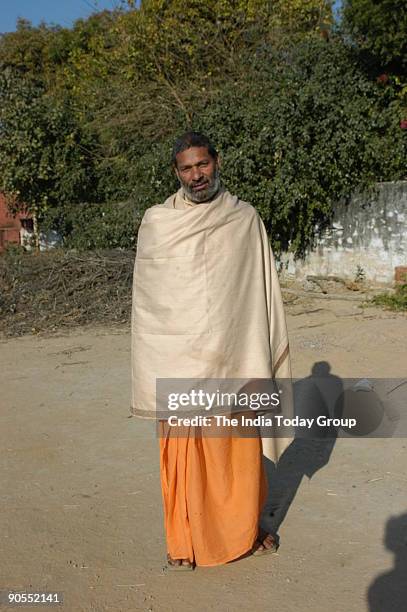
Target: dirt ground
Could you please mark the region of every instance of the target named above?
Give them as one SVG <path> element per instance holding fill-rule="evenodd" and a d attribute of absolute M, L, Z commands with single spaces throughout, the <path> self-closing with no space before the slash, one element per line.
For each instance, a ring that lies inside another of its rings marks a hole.
<path fill-rule="evenodd" d="M 198 568 L 192 573 L 169 573 L 163 570 L 165 549 L 158 467 L 158 447 L 152 423 L 129 417 L 130 391 L 130 334 L 128 328 L 83 328 L 61 335 L 24 337 L 0 341 L 1 412 L 0 419 L 2 458 L 1 482 L 0 589 L 63 591 L 65 612 L 255 610 L 318 612 L 381 612 L 406 610 L 407 542 L 407 443 L 405 439 L 338 439 L 328 462 L 309 479 L 305 474 L 280 529 L 281 545 L 278 554 L 249 558 L 217 568 Z M 303 297 L 287 306 L 288 321 L 294 376 L 308 376 L 314 364 L 323 360 L 330 363 L 331 373 L 339 377 L 407 377 L 406 341 L 407 316 L 362 306 L 355 300 Z"/>

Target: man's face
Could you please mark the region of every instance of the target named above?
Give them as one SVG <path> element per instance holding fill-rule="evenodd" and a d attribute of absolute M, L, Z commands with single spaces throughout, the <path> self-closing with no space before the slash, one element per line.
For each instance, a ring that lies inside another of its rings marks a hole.
<path fill-rule="evenodd" d="M 206 147 L 192 147 L 180 153 L 176 157 L 176 166 L 175 171 L 187 197 L 192 201 L 197 203 L 209 201 L 217 192 L 220 186 L 219 169 L 218 161 L 211 156 Z"/>

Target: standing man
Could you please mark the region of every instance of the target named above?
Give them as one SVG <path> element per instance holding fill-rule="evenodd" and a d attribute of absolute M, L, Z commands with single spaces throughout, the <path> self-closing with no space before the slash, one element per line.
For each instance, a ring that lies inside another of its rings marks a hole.
<path fill-rule="evenodd" d="M 277 273 L 264 226 L 255 209 L 223 189 L 220 180 L 220 165 L 217 151 L 205 135 L 189 131 L 175 141 L 172 162 L 181 187 L 162 204 L 153 206 L 146 211 L 140 226 L 133 285 L 132 330 L 132 414 L 153 419 L 156 415 L 156 379 L 266 379 L 291 376 L 286 325 Z M 272 535 L 259 532 L 259 516 L 266 497 L 266 487 L 262 453 L 276 462 L 290 440 L 276 437 L 262 441 L 257 434 L 252 437 L 228 436 L 205 437 L 196 427 L 184 428 L 182 436 L 176 429 L 160 422 L 160 467 L 169 568 L 187 570 L 195 566 L 212 566 L 226 563 L 251 551 L 256 555 L 276 550 L 277 543 Z"/>

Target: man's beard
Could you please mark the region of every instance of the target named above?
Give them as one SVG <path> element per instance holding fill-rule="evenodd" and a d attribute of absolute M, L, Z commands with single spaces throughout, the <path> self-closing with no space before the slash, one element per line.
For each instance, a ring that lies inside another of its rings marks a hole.
<path fill-rule="evenodd" d="M 211 179 L 207 179 L 207 184 L 206 188 L 198 191 L 194 191 L 192 187 L 198 185 L 202 184 L 204 181 L 193 183 L 186 183 L 181 181 L 185 196 L 193 202 L 196 203 L 202 203 L 207 201 L 211 199 L 219 191 L 220 185 L 220 173 L 218 168 L 216 168 L 213 175 Z"/>

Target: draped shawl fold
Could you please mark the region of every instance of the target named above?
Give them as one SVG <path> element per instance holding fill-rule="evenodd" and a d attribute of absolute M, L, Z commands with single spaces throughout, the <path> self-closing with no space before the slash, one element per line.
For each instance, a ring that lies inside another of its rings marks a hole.
<path fill-rule="evenodd" d="M 146 211 L 140 226 L 133 280 L 132 325 L 132 415 L 156 418 L 156 378 L 229 379 L 291 378 L 288 337 L 280 288 L 274 260 L 264 225 L 255 208 L 222 189 L 214 200 L 180 209 L 175 207 L 175 198 L 181 195 L 181 190 L 159 205 L 153 206 Z M 288 438 L 263 438 L 263 453 L 276 462 L 289 442 Z M 292 407 L 287 399 L 282 412 L 291 417 Z"/>

